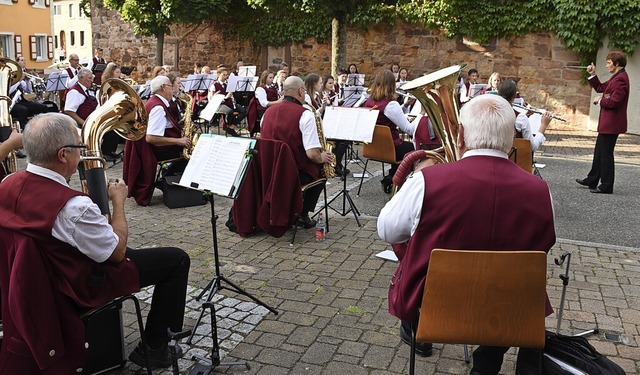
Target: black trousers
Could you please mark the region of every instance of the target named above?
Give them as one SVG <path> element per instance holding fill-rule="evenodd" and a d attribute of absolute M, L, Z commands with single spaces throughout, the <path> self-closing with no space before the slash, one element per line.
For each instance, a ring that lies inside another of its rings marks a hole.
<path fill-rule="evenodd" d="M 128 248 L 125 256 L 135 263 L 139 273 L 140 287 L 155 285 L 150 309 L 146 320 L 145 333 L 148 344 L 151 348 L 156 348 L 168 342 L 167 327 L 176 332 L 181 331 L 183 326 L 187 283 L 190 265 L 190 258 L 183 250 L 173 247 L 162 247 L 132 250 Z"/>
<path fill-rule="evenodd" d="M 605 134 L 599 133 L 596 140 L 593 160 L 591 169 L 585 181 L 589 186 L 594 187 L 600 182 L 600 189 L 608 192 L 612 192 L 614 183 L 615 175 L 614 150 L 618 135 L 619 134 Z"/>
<path fill-rule="evenodd" d="M 323 190 L 324 185 L 320 184 L 310 188 L 305 191 L 303 198 L 303 208 L 300 216 L 307 216 L 309 212 L 313 212 L 317 204 L 319 197 Z M 316 180 L 310 176 L 310 175 L 302 171 L 299 171 L 299 175 L 300 181 L 303 186 Z"/>
<path fill-rule="evenodd" d="M 413 143 L 404 141 L 399 145 L 395 145 L 396 160 L 402 160 L 405 155 L 415 150 Z M 398 165 L 392 165 L 389 175 L 392 179 L 398 167 Z"/>
<path fill-rule="evenodd" d="M 42 103 L 27 101 L 20 101 L 14 105 L 10 113 L 15 120 L 19 121 L 21 128 L 23 131 L 28 121 L 28 117 L 43 113 L 54 111 Z"/>
<path fill-rule="evenodd" d="M 349 146 L 352 142 L 351 141 L 339 140 L 329 140 L 335 142 L 335 146 L 333 150 L 333 152 L 336 158 L 336 168 L 341 170 L 342 168 L 347 166 L 343 166 L 342 162 L 345 154 Z"/>
<path fill-rule="evenodd" d="M 483 346 L 478 346 L 473 353 L 473 364 L 472 373 L 477 373 L 483 375 L 497 375 L 500 371 L 503 361 L 503 355 L 511 348 L 507 347 Z M 542 353 L 540 349 L 519 348 L 518 353 L 516 370 L 518 375 L 540 375 L 542 366 Z"/>

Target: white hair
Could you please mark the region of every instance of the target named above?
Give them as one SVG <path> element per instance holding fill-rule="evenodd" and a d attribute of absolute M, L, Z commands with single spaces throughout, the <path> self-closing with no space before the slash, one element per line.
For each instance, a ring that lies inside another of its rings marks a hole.
<path fill-rule="evenodd" d="M 168 84 L 166 85 L 171 85 L 170 79 L 168 77 L 164 76 L 158 76 L 154 78 L 153 78 L 150 84 L 151 92 L 156 93 L 156 92 L 161 90 L 163 85 Z"/>
<path fill-rule="evenodd" d="M 59 113 L 47 113 L 34 116 L 26 126 L 23 135 L 23 143 L 24 149 L 28 156 L 30 163 L 45 167 L 54 163 L 57 158 L 58 150 L 63 146 L 76 144 L 75 135 L 77 131 L 74 121 L 69 116 Z"/>
<path fill-rule="evenodd" d="M 475 98 L 463 106 L 460 113 L 460 121 L 464 128 L 464 140 L 465 144 L 468 149 L 491 149 L 503 151 L 508 153 L 513 143 L 515 124 L 515 114 L 511 105 L 503 98 L 497 95 L 486 94 Z"/>
<path fill-rule="evenodd" d="M 85 67 L 79 69 L 77 73 L 78 78 L 82 78 L 86 75 L 91 74 L 93 74 L 91 70 Z"/>

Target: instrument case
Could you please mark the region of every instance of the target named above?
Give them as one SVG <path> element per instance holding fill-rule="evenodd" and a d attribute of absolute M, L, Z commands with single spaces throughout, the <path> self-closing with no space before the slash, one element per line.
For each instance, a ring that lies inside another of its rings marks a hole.
<path fill-rule="evenodd" d="M 186 188 L 172 184 L 180 182 L 181 175 L 174 175 L 172 176 L 165 176 L 161 181 L 161 189 L 163 192 L 163 200 L 165 205 L 169 208 L 178 208 L 195 206 L 200 205 L 204 205 L 206 202 L 203 197 L 203 193 L 199 191 Z"/>

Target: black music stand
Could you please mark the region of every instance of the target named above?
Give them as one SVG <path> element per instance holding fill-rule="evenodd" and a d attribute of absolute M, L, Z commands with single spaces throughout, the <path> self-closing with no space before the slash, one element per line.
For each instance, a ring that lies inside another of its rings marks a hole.
<path fill-rule="evenodd" d="M 206 189 L 203 198 L 210 203 L 211 211 L 211 219 L 215 272 L 214 277 L 196 298 L 198 302 L 206 294 L 208 295 L 202 305 L 202 310 L 186 343 L 191 344 L 196 331 L 207 309 L 210 309 L 211 323 L 211 334 L 213 342 L 211 359 L 196 355 L 192 359 L 199 361 L 189 375 L 204 375 L 209 374 L 218 366 L 246 366 L 248 370 L 250 368 L 247 362 L 220 362 L 220 348 L 218 343 L 217 326 L 217 321 L 215 315 L 215 307 L 212 301 L 213 296 L 219 291 L 223 289 L 227 289 L 247 297 L 277 315 L 277 311 L 229 280 L 220 272 L 217 234 L 216 225 L 218 217 L 215 213 L 214 204 L 214 194 Z M 222 283 L 229 284 L 226 286 Z"/>
<path fill-rule="evenodd" d="M 365 74 L 348 74 L 347 81 L 347 85 L 350 86 L 364 86 L 365 76 Z"/>
<path fill-rule="evenodd" d="M 557 314 L 558 315 L 556 329 L 556 334 L 560 334 L 561 325 L 562 321 L 566 294 L 566 290 L 569 282 L 569 272 L 571 256 L 571 252 L 564 252 L 560 257 L 554 259 L 554 263 L 559 266 L 560 266 L 566 262 L 564 274 L 560 274 L 559 277 L 562 281 L 563 286 L 562 290 L 559 310 Z M 579 333 L 572 336 L 586 336 L 599 333 L 599 328 L 596 326 L 595 328 L 585 331 Z"/>
<path fill-rule="evenodd" d="M 342 179 L 343 183 L 343 187 L 341 191 L 328 202 L 325 205 L 329 208 L 340 215 L 344 217 L 350 212 L 352 212 L 357 223 L 360 228 L 361 224 L 358 217 L 361 215 L 349 193 L 347 189 L 347 179 L 348 175 L 345 173 Z M 342 207 L 340 211 L 332 207 L 331 204 L 333 202 L 342 195 Z M 350 207 L 347 209 L 346 205 L 347 201 Z M 346 162 L 343 168 L 346 169 Z"/>
<path fill-rule="evenodd" d="M 353 107 L 356 103 L 364 91 L 364 87 L 360 86 L 346 86 L 344 89 L 344 97 L 342 106 L 349 107 Z"/>
<path fill-rule="evenodd" d="M 122 66 L 120 69 L 122 74 L 129 76 L 136 68 L 135 66 Z"/>

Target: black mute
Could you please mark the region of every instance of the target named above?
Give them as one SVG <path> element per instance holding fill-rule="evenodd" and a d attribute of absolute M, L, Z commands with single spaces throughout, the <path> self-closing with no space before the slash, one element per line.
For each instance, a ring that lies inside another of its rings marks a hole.
<path fill-rule="evenodd" d="M 9 137 L 12 131 L 12 127 L 10 126 L 1 126 L 0 129 L 0 142 L 2 142 L 6 141 Z"/>
<path fill-rule="evenodd" d="M 104 170 L 102 167 L 84 170 L 87 186 L 89 191 L 89 195 L 94 203 L 97 204 L 100 209 L 102 215 L 106 215 L 110 213 L 108 199 L 107 184 Z"/>

